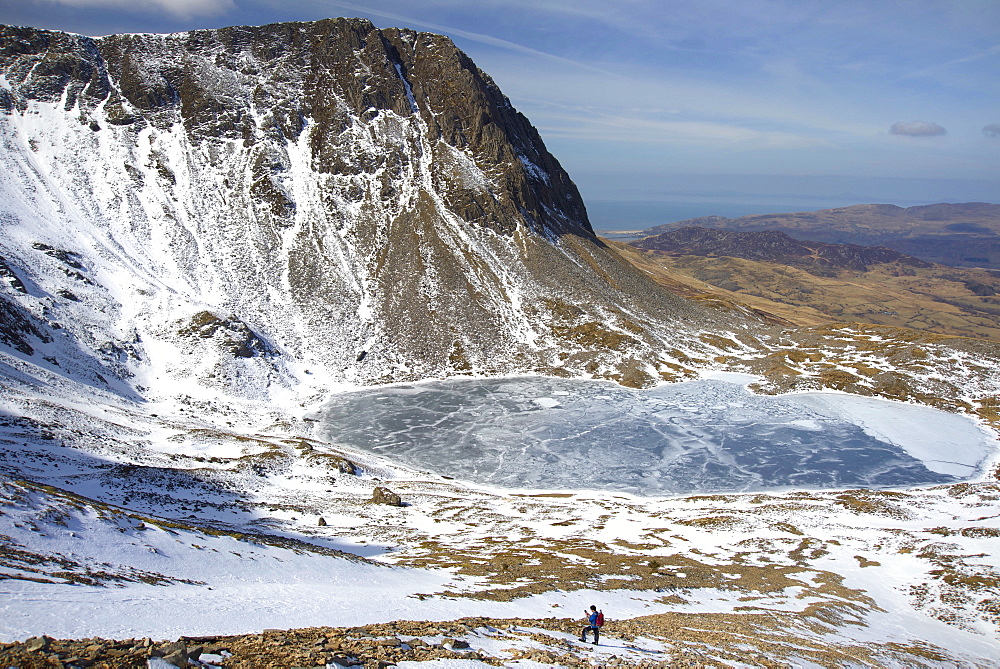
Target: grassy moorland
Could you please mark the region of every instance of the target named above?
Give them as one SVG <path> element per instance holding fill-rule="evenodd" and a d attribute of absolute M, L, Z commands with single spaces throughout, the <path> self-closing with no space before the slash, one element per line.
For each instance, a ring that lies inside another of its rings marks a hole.
<path fill-rule="evenodd" d="M 910 266 L 899 262 L 870 265 L 866 270 L 825 268 L 822 275 L 785 264 L 722 256 L 681 255 L 641 249 L 614 242 L 609 242 L 627 259 L 669 290 L 685 297 L 715 298 L 744 304 L 790 324 L 808 326 L 834 322 L 858 322 L 908 328 L 941 334 L 972 337 L 1000 341 L 1000 271 L 962 268 L 933 264 L 928 267 Z"/>

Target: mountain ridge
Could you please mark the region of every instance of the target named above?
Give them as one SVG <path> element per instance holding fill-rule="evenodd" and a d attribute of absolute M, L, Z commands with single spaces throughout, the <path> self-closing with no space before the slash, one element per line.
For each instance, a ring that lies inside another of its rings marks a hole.
<path fill-rule="evenodd" d="M 744 231 L 718 230 L 695 226 L 684 226 L 632 242 L 629 245 L 639 248 L 681 255 L 730 256 L 802 267 L 814 273 L 818 273 L 847 269 L 866 271 L 870 264 L 900 263 L 905 266 L 929 267 L 931 263 L 882 247 L 873 247 L 854 244 L 834 244 L 809 240 L 798 240 L 779 230 Z"/>
<path fill-rule="evenodd" d="M 778 230 L 796 239 L 832 243 L 851 243 L 869 246 L 882 246 L 929 261 L 949 265 L 1000 268 L 1000 205 L 988 203 L 938 203 L 905 208 L 887 204 L 865 204 L 806 212 L 764 214 L 730 218 L 719 216 L 707 216 L 655 226 L 642 231 L 641 235 L 650 236 L 687 226 L 746 231 Z"/>
<path fill-rule="evenodd" d="M 673 332 L 681 321 L 744 328 L 747 324 L 664 294 L 594 237 L 579 192 L 532 127 L 491 81 L 445 37 L 396 29 L 379 30 L 365 20 L 332 19 L 310 23 L 230 28 L 169 35 L 124 35 L 95 38 L 11 26 L 0 30 L 3 99 L 5 232 L 0 254 L 13 277 L 40 287 L 36 293 L 4 292 L 7 339 L 23 349 L 59 348 L 64 339 L 51 334 L 57 324 L 86 344 L 72 353 L 92 376 L 152 389 L 193 381 L 205 391 L 259 397 L 293 388 L 378 383 L 469 373 L 587 374 L 645 386 L 658 380 L 657 361 L 675 347 Z M 95 332 L 117 333 L 108 341 L 91 341 Z M 664 314 L 675 314 L 673 327 L 662 325 Z M 52 248 L 54 256 L 31 246 L 37 242 Z M 48 357 L 70 364 L 54 349 Z"/>

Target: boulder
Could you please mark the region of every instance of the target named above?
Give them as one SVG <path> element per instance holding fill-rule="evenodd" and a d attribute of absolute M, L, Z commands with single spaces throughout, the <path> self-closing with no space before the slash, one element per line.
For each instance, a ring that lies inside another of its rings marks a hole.
<path fill-rule="evenodd" d="M 394 506 L 403 506 L 403 504 L 400 496 L 394 492 L 386 488 L 380 486 L 376 486 L 373 491 L 372 502 L 378 504 L 382 504 Z"/>
<path fill-rule="evenodd" d="M 188 659 L 186 653 L 180 650 L 178 650 L 167 655 L 162 658 L 161 659 L 165 662 L 176 667 L 185 667 L 189 665 Z"/>
<path fill-rule="evenodd" d="M 183 642 L 177 641 L 159 644 L 157 648 L 161 657 L 165 657 L 177 652 L 180 652 L 186 654 L 186 646 Z"/>

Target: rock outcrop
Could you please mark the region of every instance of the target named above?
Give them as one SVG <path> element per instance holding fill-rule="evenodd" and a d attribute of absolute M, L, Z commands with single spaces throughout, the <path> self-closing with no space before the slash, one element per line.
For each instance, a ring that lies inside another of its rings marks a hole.
<path fill-rule="evenodd" d="M 396 493 L 382 486 L 376 486 L 373 490 L 372 503 L 393 506 L 404 506 L 401 497 Z"/>
<path fill-rule="evenodd" d="M 391 382 L 454 374 L 541 373 L 605 377 L 640 386 L 655 382 L 662 357 L 692 341 L 699 326 L 729 328 L 723 316 L 666 294 L 594 237 L 579 192 L 533 128 L 490 79 L 444 36 L 393 29 L 379 30 L 365 20 L 333 19 L 162 35 L 116 35 L 98 38 L 18 27 L 0 27 L 0 170 L 0 219 L 3 223 L 4 341 L 26 355 L 49 337 L 55 322 L 66 328 L 48 353 L 65 370 L 71 367 L 90 382 L 149 397 L 166 379 L 254 399 L 290 386 Z"/>

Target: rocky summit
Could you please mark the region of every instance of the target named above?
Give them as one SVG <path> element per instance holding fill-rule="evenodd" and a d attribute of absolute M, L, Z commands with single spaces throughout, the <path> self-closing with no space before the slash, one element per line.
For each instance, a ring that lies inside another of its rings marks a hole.
<path fill-rule="evenodd" d="M 116 35 L 98 38 L 17 27 L 0 28 L 0 131 L 2 170 L 0 339 L 28 355 L 45 349 L 51 365 L 84 367 L 92 382 L 144 396 L 169 380 L 255 398 L 289 386 L 387 382 L 453 374 L 531 372 L 598 376 L 643 386 L 658 379 L 657 360 L 672 349 L 682 322 L 719 324 L 719 317 L 663 293 L 594 237 L 579 192 L 531 126 L 490 79 L 444 36 L 394 29 L 379 30 L 365 20 L 335 19 L 164 35 Z"/>

